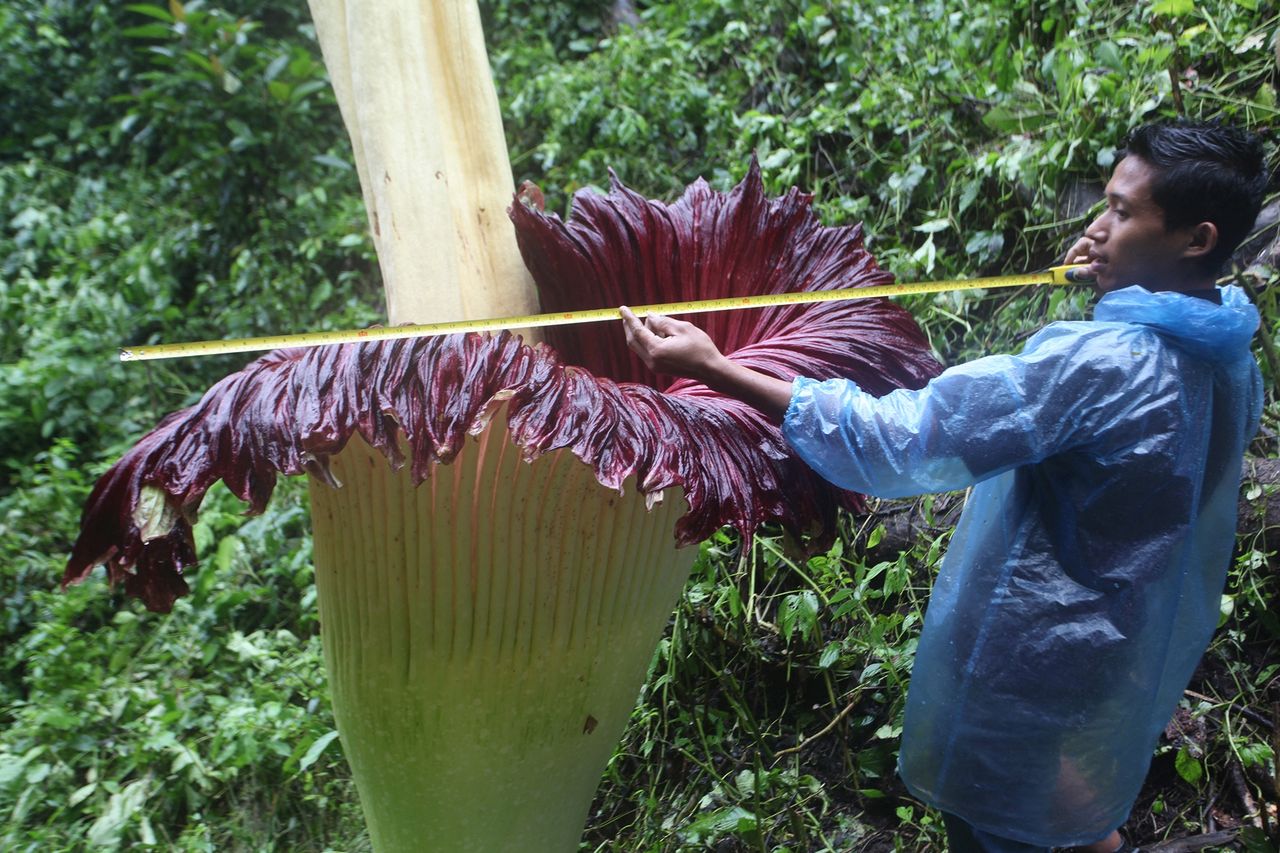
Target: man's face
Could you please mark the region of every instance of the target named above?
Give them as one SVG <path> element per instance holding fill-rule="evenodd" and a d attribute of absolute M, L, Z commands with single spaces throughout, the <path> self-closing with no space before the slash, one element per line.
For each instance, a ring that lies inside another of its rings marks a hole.
<path fill-rule="evenodd" d="M 1106 208 L 1084 233 L 1093 242 L 1088 258 L 1097 291 L 1105 293 L 1139 283 L 1150 290 L 1164 289 L 1177 281 L 1182 273 L 1179 262 L 1187 245 L 1187 229 L 1166 229 L 1163 210 L 1153 200 L 1151 190 L 1154 172 L 1151 166 L 1132 154 L 1120 161 L 1106 187 Z"/>

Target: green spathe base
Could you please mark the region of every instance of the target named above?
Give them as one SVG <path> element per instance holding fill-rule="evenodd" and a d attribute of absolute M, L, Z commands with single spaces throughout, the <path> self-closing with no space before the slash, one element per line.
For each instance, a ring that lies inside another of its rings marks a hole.
<path fill-rule="evenodd" d="M 684 501 L 668 499 L 647 512 L 644 498 L 630 489 L 624 497 L 599 485 L 588 467 L 563 450 L 525 464 L 499 418 L 450 465 L 437 467 L 428 481 L 414 489 L 406 469 L 398 473 L 358 438 L 333 463 L 342 490 L 314 483 L 311 490 L 322 632 L 338 728 L 356 779 L 374 847 L 380 851 L 575 851 L 600 777 L 633 708 L 649 662 L 697 551 L 675 549 L 672 532 Z"/>

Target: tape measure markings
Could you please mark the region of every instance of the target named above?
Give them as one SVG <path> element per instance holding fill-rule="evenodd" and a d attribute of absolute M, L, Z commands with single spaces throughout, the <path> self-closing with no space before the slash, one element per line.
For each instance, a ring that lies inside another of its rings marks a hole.
<path fill-rule="evenodd" d="M 138 346 L 120 349 L 120 361 L 136 361 L 249 352 L 295 347 L 355 343 L 376 340 L 393 340 L 469 332 L 479 332 L 578 324 L 620 319 L 618 308 L 601 308 L 580 311 L 434 323 L 232 339 Z M 677 315 L 749 308 L 773 307 L 962 290 L 1003 288 L 1039 284 L 1063 284 L 1084 283 L 1089 280 L 1082 264 L 1054 267 L 1043 273 L 932 282 L 900 283 L 879 286 L 822 291 L 793 292 L 633 306 L 631 310 L 638 315 L 651 314 Z"/>

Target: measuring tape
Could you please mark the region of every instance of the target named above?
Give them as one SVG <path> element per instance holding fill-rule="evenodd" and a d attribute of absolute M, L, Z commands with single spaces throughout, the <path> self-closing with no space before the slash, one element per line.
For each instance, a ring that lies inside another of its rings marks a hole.
<path fill-rule="evenodd" d="M 248 338 L 139 346 L 120 349 L 120 361 L 137 361 L 262 351 L 268 350 L 477 332 L 577 324 L 621 319 L 616 307 L 478 320 L 467 320 L 415 325 L 403 325 L 355 330 L 313 332 Z M 1003 288 L 1041 284 L 1081 284 L 1093 281 L 1085 264 L 1053 267 L 1042 273 L 932 282 L 904 283 L 870 287 L 784 293 L 643 305 L 631 308 L 636 315 L 655 314 L 671 315 L 897 296 L 958 290 Z"/>

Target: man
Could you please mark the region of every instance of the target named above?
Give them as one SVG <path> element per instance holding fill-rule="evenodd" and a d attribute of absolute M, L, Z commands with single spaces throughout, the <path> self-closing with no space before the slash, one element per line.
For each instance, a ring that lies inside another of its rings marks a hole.
<path fill-rule="evenodd" d="M 1032 853 L 1070 844 L 1106 853 L 1124 848 L 1119 831 L 1139 791 L 1154 747 L 1212 634 L 1233 546 L 1241 458 L 1261 416 L 1261 377 L 1248 348 L 1259 317 L 1238 287 L 1215 288 L 1215 277 L 1255 220 L 1265 183 L 1259 140 L 1222 126 L 1178 123 L 1135 130 L 1106 188 L 1106 206 L 1065 260 L 1088 263 L 1101 296 L 1092 322 L 1053 323 L 1033 337 L 1019 356 L 998 355 L 950 368 L 919 391 L 899 390 L 877 400 L 847 380 L 778 379 L 736 365 L 690 323 L 623 311 L 628 344 L 656 371 L 693 377 L 776 418 L 793 449 L 828 480 L 851 490 L 888 497 L 973 487 L 930 598 L 908 696 L 898 770 L 911 792 L 943 812 L 952 851 Z"/>

